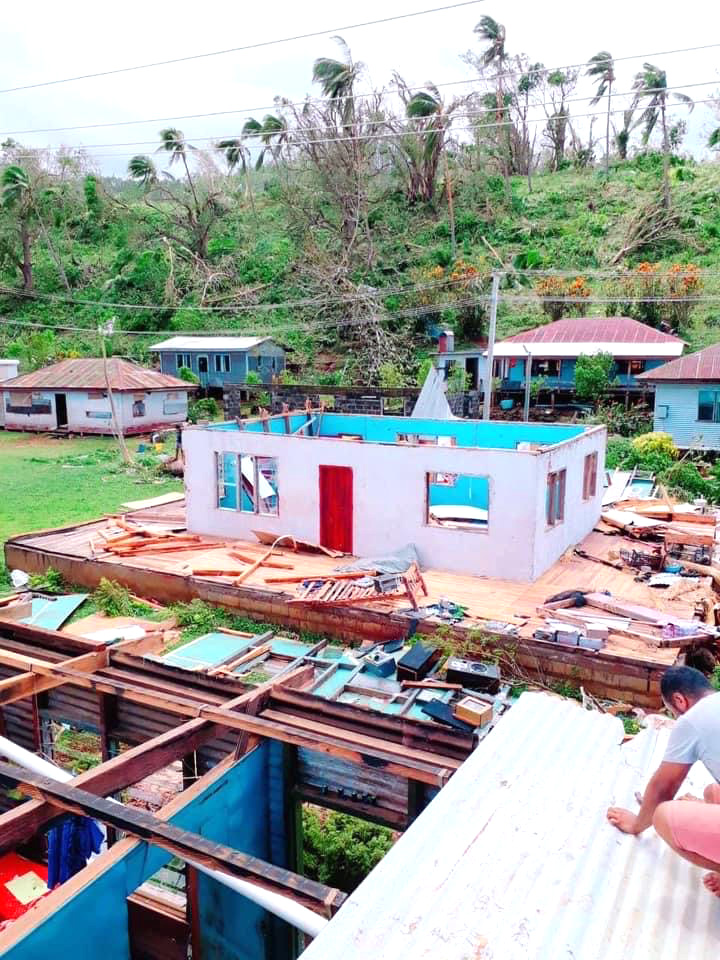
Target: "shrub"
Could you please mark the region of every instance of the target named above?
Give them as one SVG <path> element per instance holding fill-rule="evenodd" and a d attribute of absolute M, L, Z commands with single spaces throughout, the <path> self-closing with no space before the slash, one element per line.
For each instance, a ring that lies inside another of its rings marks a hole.
<path fill-rule="evenodd" d="M 145 608 L 133 601 L 128 590 L 114 581 L 102 578 L 92 597 L 98 609 L 109 617 L 127 617 L 137 615 L 138 610 L 149 611 L 149 608 Z"/>
<path fill-rule="evenodd" d="M 617 435 L 621 437 L 633 437 L 640 433 L 645 433 L 652 424 L 652 416 L 646 407 L 636 407 L 626 410 L 622 404 L 611 404 L 599 403 L 594 414 L 588 416 L 588 422 L 604 424 L 610 435 Z"/>
<path fill-rule="evenodd" d="M 188 407 L 188 418 L 191 423 L 196 423 L 200 420 L 215 420 L 219 415 L 219 407 L 217 401 L 210 396 L 205 398 L 201 398 L 195 401 L 191 401 Z"/>
<path fill-rule="evenodd" d="M 346 814 L 318 812 L 314 809 L 305 807 L 302 814 L 304 841 L 303 861 L 306 875 L 312 879 L 350 893 L 355 889 L 390 849 L 394 843 L 392 833 L 388 828 L 375 825 Z"/>
<path fill-rule="evenodd" d="M 643 459 L 650 454 L 662 454 L 668 457 L 672 460 L 676 460 L 678 456 L 678 450 L 674 443 L 670 434 L 658 431 L 646 433 L 635 437 L 632 441 L 632 445 L 639 455 Z"/>
<path fill-rule="evenodd" d="M 714 491 L 710 483 L 700 472 L 697 466 L 690 462 L 673 463 L 660 477 L 663 483 L 673 495 L 689 499 L 701 496 L 706 496 L 710 499 Z"/>
<path fill-rule="evenodd" d="M 190 383 L 199 384 L 200 382 L 198 377 L 188 367 L 182 366 L 178 371 L 178 377 L 183 380 Z"/>
<path fill-rule="evenodd" d="M 246 384 L 251 385 L 259 385 L 263 382 L 260 376 L 256 371 L 249 371 L 246 376 L 245 380 Z"/>
<path fill-rule="evenodd" d="M 49 566 L 43 574 L 30 575 L 29 584 L 31 589 L 46 593 L 55 594 L 60 594 L 66 591 L 66 585 L 62 576 L 58 571 Z"/>
<path fill-rule="evenodd" d="M 631 469 L 635 464 L 637 454 L 629 438 L 617 436 L 612 436 L 608 438 L 606 450 L 606 467 L 610 469 L 620 468 L 621 469 Z"/>
<path fill-rule="evenodd" d="M 600 403 L 608 391 L 615 381 L 611 381 L 611 374 L 614 364 L 614 357 L 608 353 L 600 353 L 595 355 L 580 355 L 577 359 L 575 369 L 576 392 L 579 399 L 591 400 Z"/>

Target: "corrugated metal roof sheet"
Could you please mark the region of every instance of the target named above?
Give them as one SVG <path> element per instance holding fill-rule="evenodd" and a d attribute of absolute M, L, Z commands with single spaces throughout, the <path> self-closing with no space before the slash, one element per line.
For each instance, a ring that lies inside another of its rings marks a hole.
<path fill-rule="evenodd" d="M 46 389 L 69 390 L 102 390 L 106 389 L 106 380 L 103 360 L 98 358 L 78 358 L 63 360 L 51 365 L 4 382 L 1 389 L 18 389 L 29 390 Z M 191 390 L 195 389 L 194 385 L 175 377 L 151 370 L 121 358 L 108 358 L 108 373 L 112 390 L 118 391 Z"/>
<path fill-rule="evenodd" d="M 715 960 L 720 954 L 720 903 L 701 886 L 702 870 L 678 858 L 651 829 L 638 838 L 622 835 L 606 821 L 606 808 L 615 803 L 635 808 L 634 792 L 643 788 L 662 757 L 669 730 L 647 729 L 624 747 L 621 721 L 547 694 L 527 693 L 505 716 L 302 955 L 302 960 L 564 960 Z M 710 778 L 698 765 L 691 772 L 689 789 L 698 794 Z"/>
<path fill-rule="evenodd" d="M 266 337 L 255 337 L 209 336 L 205 337 L 187 336 L 176 336 L 149 347 L 150 351 L 195 350 L 218 351 L 246 351 L 272 338 Z"/>
<path fill-rule="evenodd" d="M 682 345 L 683 341 L 679 338 L 662 332 L 629 317 L 611 317 L 591 316 L 589 317 L 567 317 L 506 338 L 500 343 L 588 343 L 592 342 L 613 343 L 611 342 L 645 344 L 654 343 L 675 343 Z"/>
<path fill-rule="evenodd" d="M 638 378 L 653 381 L 720 381 L 720 344 L 713 344 L 707 348 L 669 362 L 660 367 L 639 375 Z"/>

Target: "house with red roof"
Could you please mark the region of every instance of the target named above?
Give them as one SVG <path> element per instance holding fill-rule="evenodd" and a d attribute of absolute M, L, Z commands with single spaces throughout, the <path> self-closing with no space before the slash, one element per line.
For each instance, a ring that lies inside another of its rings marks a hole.
<path fill-rule="evenodd" d="M 680 338 L 660 331 L 629 317 L 567 317 L 509 337 L 497 343 L 494 348 L 495 374 L 502 378 L 502 389 L 524 388 L 526 366 L 529 359 L 532 379 L 542 379 L 548 388 L 573 390 L 575 386 L 575 367 L 578 356 L 610 353 L 615 361 L 614 375 L 621 387 L 634 388 L 641 386 L 637 379 L 640 374 L 658 367 L 681 355 L 685 343 Z"/>
<path fill-rule="evenodd" d="M 107 360 L 107 367 L 102 359 L 88 358 L 66 359 L 35 371 L 15 377 L 0 384 L 6 430 L 63 431 L 84 434 L 110 434 L 116 432 L 111 403 L 111 393 L 117 420 L 126 434 L 141 434 L 168 427 L 186 421 L 188 392 L 196 389 L 195 385 L 175 377 L 145 368 L 125 359 L 114 357 Z"/>
<path fill-rule="evenodd" d="M 714 344 L 704 349 L 674 360 L 640 375 L 638 380 L 655 386 L 654 430 L 670 433 L 677 447 L 683 449 L 695 448 L 710 450 L 720 450 L 720 344 Z"/>

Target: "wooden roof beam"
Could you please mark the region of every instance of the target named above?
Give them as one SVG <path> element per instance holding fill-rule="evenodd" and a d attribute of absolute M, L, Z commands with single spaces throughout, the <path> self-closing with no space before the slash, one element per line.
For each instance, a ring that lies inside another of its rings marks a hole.
<path fill-rule="evenodd" d="M 66 811 L 92 817 L 162 849 L 184 860 L 193 860 L 205 866 L 243 879 L 285 896 L 327 918 L 337 911 L 346 897 L 343 893 L 239 851 L 168 823 L 146 812 L 105 799 L 66 783 L 61 783 L 9 764 L 0 763 L 0 782 L 11 785 L 37 799 L 43 800 Z"/>

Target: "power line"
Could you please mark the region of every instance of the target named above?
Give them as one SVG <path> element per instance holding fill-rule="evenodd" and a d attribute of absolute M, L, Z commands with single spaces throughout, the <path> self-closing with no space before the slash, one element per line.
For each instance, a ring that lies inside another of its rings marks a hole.
<path fill-rule="evenodd" d="M 465 0 L 445 6 L 437 7 L 351 24 L 285 37 L 268 40 L 231 48 L 129 66 L 46 81 L 38 82 L 0 89 L 1 94 L 58 85 L 81 80 L 92 79 L 136 71 L 254 50 L 276 45 L 322 36 L 330 35 L 350 30 L 379 25 L 466 7 L 477 4 L 481 0 Z"/>
<path fill-rule="evenodd" d="M 92 144 L 87 147 L 80 145 L 62 145 L 66 147 L 81 149 L 104 149 L 112 147 L 133 146 L 157 146 L 157 140 L 136 141 Z M 482 107 L 467 113 L 454 113 L 447 116 L 448 126 L 453 119 L 473 119 L 486 115 L 497 114 L 498 107 Z M 666 92 L 713 85 L 718 82 L 717 78 L 707 81 L 690 83 L 664 88 Z M 194 137 L 185 137 L 186 141 L 195 141 L 208 142 L 233 138 L 234 134 L 217 134 L 212 136 Z M 253 111 L 221 111 L 195 115 L 197 119 L 225 115 L 232 113 L 257 112 L 260 108 Z M 586 96 L 565 98 L 563 104 L 587 102 L 595 99 L 594 93 Z M 636 90 L 613 93 L 613 99 L 636 95 Z M 530 104 L 534 108 L 557 105 L 552 101 L 538 101 Z M 409 126 L 415 122 L 422 123 L 428 120 L 424 117 L 411 118 L 402 121 Z M 607 115 L 607 109 L 600 109 L 590 114 L 575 116 L 579 117 L 586 116 Z M 304 132 L 322 130 L 326 129 L 326 125 L 315 127 L 303 127 Z M 56 132 L 51 129 L 45 130 L 39 129 L 32 131 L 20 131 L 15 133 L 27 133 Z M 243 140 L 255 138 L 259 134 L 245 134 L 237 138 Z M 291 104 L 282 104 L 283 107 L 294 106 L 303 106 L 307 101 L 301 101 Z M 504 126 L 515 121 L 509 120 L 496 122 L 493 126 Z M 154 122 L 167 122 L 172 119 L 189 119 L 185 118 L 159 118 Z M 546 118 L 526 118 L 526 122 L 538 122 Z M 716 102 L 716 98 L 712 97 L 705 101 L 693 101 L 693 103 Z M 688 104 L 677 103 L 672 106 L 688 108 Z M 49 145 L 35 149 L 48 150 L 54 149 Z M 108 124 L 108 126 L 127 125 L 128 121 L 120 124 Z M 9 136 L 11 133 L 0 133 L 0 136 Z M 614 112 L 623 112 L 625 108 L 619 109 Z M 415 132 L 415 128 L 411 126 L 410 132 Z M 292 133 L 292 128 L 288 128 L 288 133 Z M 327 99 L 318 101 L 328 103 Z"/>
<path fill-rule="evenodd" d="M 162 123 L 176 120 L 199 119 L 217 116 L 242 115 L 276 108 L 277 103 L 268 104 L 234 110 L 216 111 L 195 114 L 148 118 L 137 120 L 104 122 L 48 128 L 7 131 L 2 136 L 26 135 L 45 132 L 57 132 L 127 126 L 148 123 Z M 719 47 L 720 43 L 699 46 L 631 55 L 614 59 L 615 62 L 661 57 L 684 53 L 703 51 Z M 511 71 L 495 74 L 491 79 L 509 78 L 524 75 L 531 76 L 547 74 L 559 71 L 579 68 L 588 65 L 585 62 L 531 70 L 526 73 L 522 71 Z M 335 102 L 340 103 L 348 99 L 361 100 L 374 97 L 376 92 L 348 94 L 333 98 L 312 97 L 290 103 L 289 106 L 302 106 L 307 102 Z M 436 83 L 436 87 L 441 88 L 479 82 L 483 77 L 474 77 L 466 79 Z M 458 4 L 453 6 L 406 15 L 411 16 L 451 9 L 465 4 Z M 9 88 L 0 91 L 2 93 L 25 89 L 47 84 L 35 84 L 23 87 Z M 411 91 L 425 89 L 426 84 L 408 87 Z M 78 77 L 46 83 L 61 83 L 84 77 Z M 383 23 L 398 17 L 371 23 Z M 170 60 L 161 63 L 174 63 L 180 60 Z M 126 68 L 130 70 L 143 68 L 143 66 Z M 681 87 L 667 87 L 669 91 Z M 104 74 L 93 74 L 89 77 L 99 76 Z M 212 56 L 212 53 L 199 56 Z M 689 84 L 685 86 L 694 86 L 698 84 Z M 336 29 L 351 29 L 350 27 Z M 708 81 L 709 84 L 717 81 Z M 221 53 L 235 51 L 229 50 Z M 363 26 L 371 24 L 359 24 Z"/>
<path fill-rule="evenodd" d="M 365 141 L 372 142 L 394 139 L 406 132 L 420 136 L 430 135 L 437 131 L 431 128 L 393 131 L 379 134 L 362 134 L 356 137 L 334 137 L 307 139 L 300 142 L 304 146 L 337 143 L 361 142 Z M 524 124 L 542 123 L 548 125 L 595 117 L 606 117 L 608 113 L 604 108 L 591 112 L 564 117 L 550 117 L 546 116 L 525 118 Z M 94 153 L 95 146 L 69 145 L 69 148 L 83 151 L 89 159 L 120 159 L 134 156 L 136 152 L 117 152 L 105 154 Z M 474 131 L 513 127 L 514 120 L 475 124 L 452 125 L 452 131 Z M 60 148 L 47 147 L 37 148 L 35 153 L 21 154 L 13 154 L 14 160 L 37 159 L 37 151 L 51 151 Z M 690 105 L 682 103 L 674 103 L 666 106 L 666 112 L 680 109 L 687 110 Z M 693 101 L 692 106 L 718 102 L 716 98 L 710 97 Z M 128 146 L 134 144 L 130 142 L 104 145 L 98 145 L 97 150 L 112 146 Z M 221 135 L 212 137 L 192 139 L 212 142 L 226 138 Z M 155 145 L 158 141 L 134 141 L 135 146 Z M 624 113 L 626 108 L 619 108 L 609 111 L 611 115 Z M 289 139 L 286 146 L 293 147 L 293 140 Z"/>

